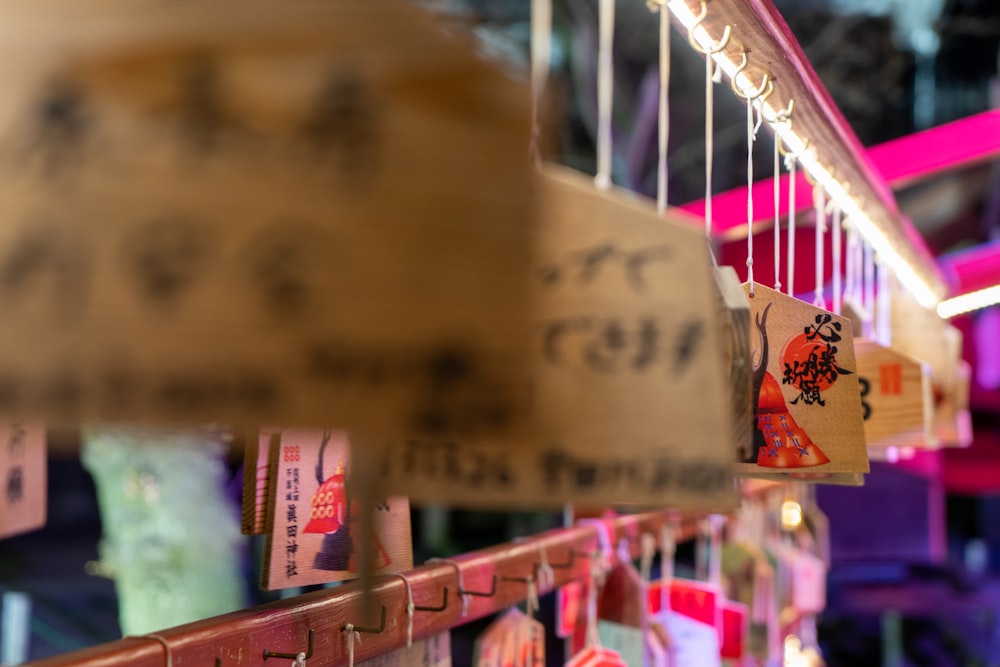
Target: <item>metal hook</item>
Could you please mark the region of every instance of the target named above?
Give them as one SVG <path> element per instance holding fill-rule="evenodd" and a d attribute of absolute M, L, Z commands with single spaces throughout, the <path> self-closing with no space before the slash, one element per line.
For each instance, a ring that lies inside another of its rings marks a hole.
<path fill-rule="evenodd" d="M 550 563 L 550 567 L 553 569 L 571 569 L 574 565 L 577 554 L 577 551 L 570 550 L 568 553 L 568 558 L 566 562 L 560 563 Z"/>
<path fill-rule="evenodd" d="M 730 82 L 731 87 L 735 94 L 742 96 L 742 93 L 739 92 L 735 84 L 737 76 L 746 69 L 749 63 L 748 57 L 748 53 L 745 49 L 741 51 L 741 63 L 736 68 L 732 75 Z"/>
<path fill-rule="evenodd" d="M 779 142 L 779 151 L 782 156 L 795 160 L 798 160 L 799 157 L 810 148 L 810 141 L 807 137 L 801 150 L 794 154 L 790 153 L 791 152 L 785 150 L 783 146 L 783 142 Z M 791 119 L 788 120 L 791 122 Z"/>
<path fill-rule="evenodd" d="M 290 653 L 286 652 L 275 652 L 268 649 L 263 649 L 263 657 L 265 661 L 271 658 L 281 658 L 295 660 L 297 659 L 301 652 Z M 314 632 L 311 627 L 308 631 L 307 648 L 304 657 L 307 660 L 312 657 L 314 646 Z"/>
<path fill-rule="evenodd" d="M 734 93 L 750 102 L 751 102 L 760 97 L 770 82 L 770 75 L 766 72 L 764 72 L 762 82 L 759 88 L 751 94 L 745 94 L 740 90 L 738 88 L 736 84 L 737 77 L 746 66 L 744 65 L 742 69 L 737 70 L 733 75 L 730 81 L 731 87 Z"/>
<path fill-rule="evenodd" d="M 413 608 L 415 611 L 436 612 L 442 612 L 446 610 L 448 605 L 448 599 L 449 587 L 443 586 L 442 601 L 441 606 L 420 606 L 414 605 Z"/>
<path fill-rule="evenodd" d="M 772 118 L 765 118 L 770 124 L 791 123 L 791 117 L 794 107 L 794 99 L 790 98 L 786 108 L 777 110 L 774 114 Z"/>
<path fill-rule="evenodd" d="M 687 35 L 689 43 L 694 50 L 708 57 L 723 50 L 727 46 L 730 39 L 732 30 L 730 24 L 725 26 L 722 37 L 707 48 L 702 47 L 697 41 L 694 36 L 694 31 L 704 20 L 707 16 L 707 4 L 704 0 L 700 0 L 701 9 L 699 14 L 687 30 Z"/>
<path fill-rule="evenodd" d="M 381 606 L 380 623 L 378 627 L 376 628 L 357 626 L 352 627 L 354 632 L 373 634 L 380 634 L 385 631 L 387 618 L 387 610 L 385 606 Z M 342 623 L 341 628 L 342 632 L 346 631 L 348 624 L 346 623 Z"/>
<path fill-rule="evenodd" d="M 488 591 L 471 591 L 460 587 L 458 592 L 460 596 L 492 597 L 496 594 L 498 579 L 497 575 L 493 573 L 491 589 Z"/>
<path fill-rule="evenodd" d="M 775 89 L 774 84 L 774 79 L 770 78 L 767 82 L 766 88 L 767 88 L 765 93 L 757 97 L 751 98 L 750 102 L 759 102 L 759 108 L 762 110 L 764 104 L 773 94 Z M 763 117 L 763 110 L 760 115 Z"/>

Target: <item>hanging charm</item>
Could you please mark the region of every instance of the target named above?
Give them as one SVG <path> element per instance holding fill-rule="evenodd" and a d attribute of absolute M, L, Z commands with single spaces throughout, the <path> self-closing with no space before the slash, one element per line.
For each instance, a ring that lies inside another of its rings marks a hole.
<path fill-rule="evenodd" d="M 826 474 L 867 472 L 869 468 L 865 445 L 856 363 L 850 326 L 845 319 L 758 284 L 756 297 L 751 302 L 753 363 L 754 444 L 750 453 L 737 468 L 745 474 L 779 474 L 801 479 L 822 479 Z"/>

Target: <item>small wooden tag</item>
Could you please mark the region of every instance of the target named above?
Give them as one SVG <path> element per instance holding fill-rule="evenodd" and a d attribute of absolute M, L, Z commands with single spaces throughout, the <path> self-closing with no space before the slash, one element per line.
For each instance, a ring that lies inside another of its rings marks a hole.
<path fill-rule="evenodd" d="M 534 276 L 538 307 L 534 329 L 535 374 L 523 379 L 534 395 L 529 419 L 538 427 L 532 439 L 509 444 L 504 440 L 410 439 L 390 442 L 378 458 L 385 487 L 419 500 L 477 506 L 560 506 L 569 501 L 588 508 L 619 502 L 719 509 L 733 505 L 731 408 L 717 397 L 727 395 L 719 308 L 714 295 L 710 260 L 703 235 L 656 214 L 651 205 L 620 191 L 598 192 L 590 179 L 566 169 L 548 167 L 539 175 L 541 206 Z"/>
<path fill-rule="evenodd" d="M 262 587 L 268 590 L 345 580 L 359 577 L 362 565 L 358 560 L 363 533 L 359 521 L 375 520 L 375 540 L 372 570 L 377 575 L 412 569 L 412 548 L 408 499 L 404 497 L 390 497 L 378 503 L 368 516 L 348 492 L 350 450 L 346 432 L 286 429 L 281 432 L 279 446 L 271 450 L 268 492 L 268 527 L 262 581 Z"/>
<path fill-rule="evenodd" d="M 564 639 L 572 636 L 576 629 L 580 618 L 581 612 L 585 604 L 584 595 L 584 587 L 581 582 L 573 581 L 559 588 L 557 593 L 556 624 L 555 632 L 557 636 Z"/>
<path fill-rule="evenodd" d="M 357 663 L 358 667 L 452 667 L 450 633 L 446 631 L 427 639 L 414 641 L 411 647 L 398 649 L 371 659 Z"/>
<path fill-rule="evenodd" d="M 46 433 L 44 424 L 16 420 L 0 422 L 0 496 L 0 538 L 7 537 L 42 528 L 45 524 L 47 511 L 47 478 Z"/>
<path fill-rule="evenodd" d="M 477 639 L 475 649 L 476 656 L 475 663 L 476 667 L 504 667 L 516 665 L 526 667 L 545 667 L 545 635 L 544 628 L 540 622 L 527 616 L 517 608 L 511 608 L 491 624 L 489 628 Z"/>
<path fill-rule="evenodd" d="M 831 473 L 863 473 L 869 470 L 851 325 L 844 318 L 758 284 L 750 301 L 753 324 L 755 430 L 753 454 L 736 467 L 745 474 L 779 475 L 792 479 L 805 475 L 812 479 Z"/>
<path fill-rule="evenodd" d="M 739 660 L 743 658 L 746 653 L 749 634 L 749 610 L 747 606 L 738 602 L 723 601 L 720 606 L 722 625 L 720 653 L 722 658 Z"/>
<path fill-rule="evenodd" d="M 854 345 L 858 366 L 858 378 L 861 394 L 866 440 L 869 448 L 893 446 L 927 447 L 936 445 L 936 439 L 930 429 L 933 412 L 932 380 L 930 365 L 866 339 L 855 338 Z"/>
<path fill-rule="evenodd" d="M 566 662 L 566 667 L 629 667 L 620 654 L 610 648 L 593 646 L 593 647 L 586 648 L 579 652 Z"/>

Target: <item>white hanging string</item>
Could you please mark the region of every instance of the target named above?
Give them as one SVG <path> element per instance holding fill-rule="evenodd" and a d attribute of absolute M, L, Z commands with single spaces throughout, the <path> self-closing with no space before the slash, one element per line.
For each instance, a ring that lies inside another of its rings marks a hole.
<path fill-rule="evenodd" d="M 661 610 L 671 610 L 670 589 L 674 575 L 674 561 L 676 553 L 676 527 L 672 522 L 662 525 L 660 538 L 661 558 Z"/>
<path fill-rule="evenodd" d="M 659 91 L 658 114 L 658 157 L 657 180 L 657 210 L 661 213 L 665 212 L 668 202 L 668 164 L 667 157 L 669 141 L 669 87 L 671 62 L 670 53 L 670 40 L 671 36 L 670 15 L 664 0 L 660 0 L 659 4 L 653 2 L 648 5 L 654 10 L 658 5 L 660 11 L 659 34 Z"/>
<path fill-rule="evenodd" d="M 597 167 L 595 182 L 599 189 L 608 189 L 612 182 L 612 122 L 613 80 L 613 42 L 615 11 L 615 0 L 600 0 L 599 11 L 598 87 Z"/>
<path fill-rule="evenodd" d="M 306 667 L 306 652 L 299 652 L 292 663 L 292 667 Z"/>
<path fill-rule="evenodd" d="M 878 319 L 877 340 L 882 346 L 890 346 L 892 337 L 891 332 L 891 285 L 889 268 L 881 257 L 876 257 L 877 267 L 878 285 L 876 298 Z"/>
<path fill-rule="evenodd" d="M 412 642 L 414 619 L 415 606 L 414 604 L 411 585 L 407 577 L 401 573 L 396 574 L 403 580 L 405 587 L 407 599 L 406 611 L 407 617 L 407 625 L 406 644 L 407 648 L 412 647 Z"/>
<path fill-rule="evenodd" d="M 755 129 L 754 116 L 754 109 L 752 102 L 748 99 L 747 104 L 747 222 L 747 281 L 749 285 L 749 296 L 753 298 L 754 292 L 753 259 L 754 255 L 753 242 L 753 196 L 752 192 L 753 182 L 753 150 Z"/>
<path fill-rule="evenodd" d="M 555 573 L 548 560 L 546 551 L 540 543 L 538 549 L 540 563 L 537 569 L 537 575 L 539 587 L 547 590 L 555 586 Z"/>
<path fill-rule="evenodd" d="M 552 21 L 552 9 L 551 0 L 532 0 L 531 9 L 531 75 L 532 97 L 532 133 L 530 147 L 530 156 L 537 165 L 541 160 L 539 143 L 541 128 L 541 105 L 545 90 L 550 64 Z"/>
<path fill-rule="evenodd" d="M 722 544 L 721 531 L 725 518 L 721 515 L 710 515 L 708 519 L 709 525 L 708 577 L 709 583 L 717 586 L 721 586 L 722 580 Z"/>
<path fill-rule="evenodd" d="M 649 583 L 651 579 L 652 565 L 656 549 L 656 539 L 651 533 L 644 533 L 641 537 L 640 576 L 644 582 Z"/>
<path fill-rule="evenodd" d="M 874 339 L 874 306 L 875 294 L 874 255 L 873 250 L 870 244 L 864 242 L 863 247 L 863 282 L 865 311 L 864 328 L 864 336 L 870 339 Z"/>
<path fill-rule="evenodd" d="M 774 290 L 780 292 L 781 288 L 780 269 L 780 156 L 779 146 L 780 144 L 780 138 L 776 132 L 774 136 L 773 159 L 773 185 L 774 207 L 774 227 L 773 231 L 774 241 L 773 261 L 774 263 Z"/>
<path fill-rule="evenodd" d="M 711 244 L 713 222 L 712 199 L 712 187 L 714 156 L 714 105 L 713 72 L 713 60 L 710 54 L 705 54 L 705 191 L 705 230 L 707 238 Z"/>
<path fill-rule="evenodd" d="M 825 269 L 824 264 L 824 237 L 826 229 L 825 215 L 826 217 L 826 209 L 825 192 L 820 186 L 814 186 L 813 195 L 815 207 L 815 284 L 813 305 L 825 309 L 825 301 L 823 293 Z"/>
<path fill-rule="evenodd" d="M 790 155 L 786 157 L 786 169 L 789 173 L 789 209 L 787 263 L 787 294 L 794 297 L 794 284 L 795 274 L 794 270 L 795 254 L 796 205 L 796 159 Z"/>
<path fill-rule="evenodd" d="M 590 562 L 590 579 L 588 588 L 587 609 L 586 647 L 601 647 L 598 629 L 597 618 L 597 592 L 604 575 L 603 568 L 597 559 L 592 558 Z"/>
<path fill-rule="evenodd" d="M 539 601 L 538 590 L 535 578 L 532 574 L 527 577 L 527 587 L 526 606 L 527 616 L 533 618 L 540 606 Z"/>
<path fill-rule="evenodd" d="M 442 563 L 450 565 L 456 570 L 457 575 L 458 591 L 462 601 L 462 607 L 461 614 L 464 618 L 468 613 L 470 599 L 465 592 L 465 589 L 462 571 L 458 563 L 453 560 L 445 558 L 432 558 L 427 560 L 427 563 Z"/>
<path fill-rule="evenodd" d="M 832 250 L 832 279 L 833 301 L 833 312 L 837 314 L 841 314 L 842 306 L 842 215 L 839 203 L 835 203 L 833 211 Z"/>
<path fill-rule="evenodd" d="M 355 643 L 361 643 L 361 636 L 360 632 L 356 631 L 354 625 L 350 623 L 346 623 L 343 629 L 347 636 L 348 663 L 348 667 L 354 667 L 355 659 Z"/>
<path fill-rule="evenodd" d="M 860 268 L 858 261 L 858 237 L 857 230 L 852 222 L 847 228 L 846 273 L 844 290 L 845 296 L 845 300 L 851 300 L 856 308 L 859 304 L 858 293 L 859 274 Z"/>

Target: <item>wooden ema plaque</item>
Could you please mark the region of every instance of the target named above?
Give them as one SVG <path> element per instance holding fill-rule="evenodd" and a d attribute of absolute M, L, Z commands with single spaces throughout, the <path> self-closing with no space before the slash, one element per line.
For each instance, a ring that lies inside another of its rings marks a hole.
<path fill-rule="evenodd" d="M 831 473 L 863 473 L 869 470 L 852 333 L 850 323 L 844 318 L 756 283 L 754 297 L 750 299 L 753 333 L 753 403 L 756 407 L 753 454 L 737 465 L 739 472 L 757 475 L 776 475 L 807 481 L 822 481 Z"/>
<path fill-rule="evenodd" d="M 893 446 L 926 448 L 936 446 L 936 438 L 932 430 L 933 404 L 931 370 L 928 364 L 864 338 L 855 338 L 854 346 L 858 367 L 858 382 L 860 386 L 866 439 L 869 449 Z"/>
<path fill-rule="evenodd" d="M 534 375 L 523 379 L 534 395 L 529 418 L 538 430 L 528 441 L 511 446 L 506 440 L 409 438 L 391 442 L 378 459 L 386 489 L 418 500 L 477 506 L 561 506 L 568 501 L 587 508 L 626 502 L 684 507 L 731 507 L 735 499 L 732 482 L 732 430 L 723 356 L 723 326 L 714 290 L 710 258 L 702 234 L 656 214 L 652 205 L 619 190 L 599 192 L 590 179 L 568 169 L 548 167 L 539 174 L 540 210 L 533 275 L 538 307 L 533 328 Z"/>
<path fill-rule="evenodd" d="M 47 479 L 46 432 L 44 424 L 23 422 L 19 420 L 8 420 L 0 423 L 0 539 L 44 527 L 47 515 Z"/>
<path fill-rule="evenodd" d="M 333 422 L 385 435 L 514 433 L 519 391 L 523 393 L 530 322 L 526 265 L 533 217 L 528 92 L 406 2 L 249 0 L 241 3 L 163 3 L 163 8 L 96 12 L 68 3 L 55 15 L 51 3 L 6 3 L 0 10 L 0 41 L 6 54 L 0 110 L 0 193 L 5 220 L 0 233 L 0 413 L 44 415 L 69 421 L 288 423 L 320 427 Z"/>
<path fill-rule="evenodd" d="M 350 446 L 345 432 L 285 429 L 280 432 L 278 447 L 269 447 L 270 461 L 267 488 L 268 509 L 262 587 L 269 590 L 340 581 L 359 577 L 363 569 L 363 520 L 375 521 L 371 571 L 376 575 L 408 571 L 413 565 L 409 504 L 405 497 L 385 497 L 367 512 L 350 490 Z"/>
<path fill-rule="evenodd" d="M 962 344 L 962 335 L 960 331 L 938 316 L 935 311 L 922 307 L 904 290 L 896 286 L 893 292 L 891 305 L 892 341 L 894 348 L 928 363 L 931 367 L 933 382 L 932 388 L 934 404 L 933 432 L 941 446 L 964 446 L 970 442 L 969 431 L 964 423 L 965 419 L 956 408 L 956 393 L 962 393 L 956 382 L 958 366 L 961 362 Z"/>

